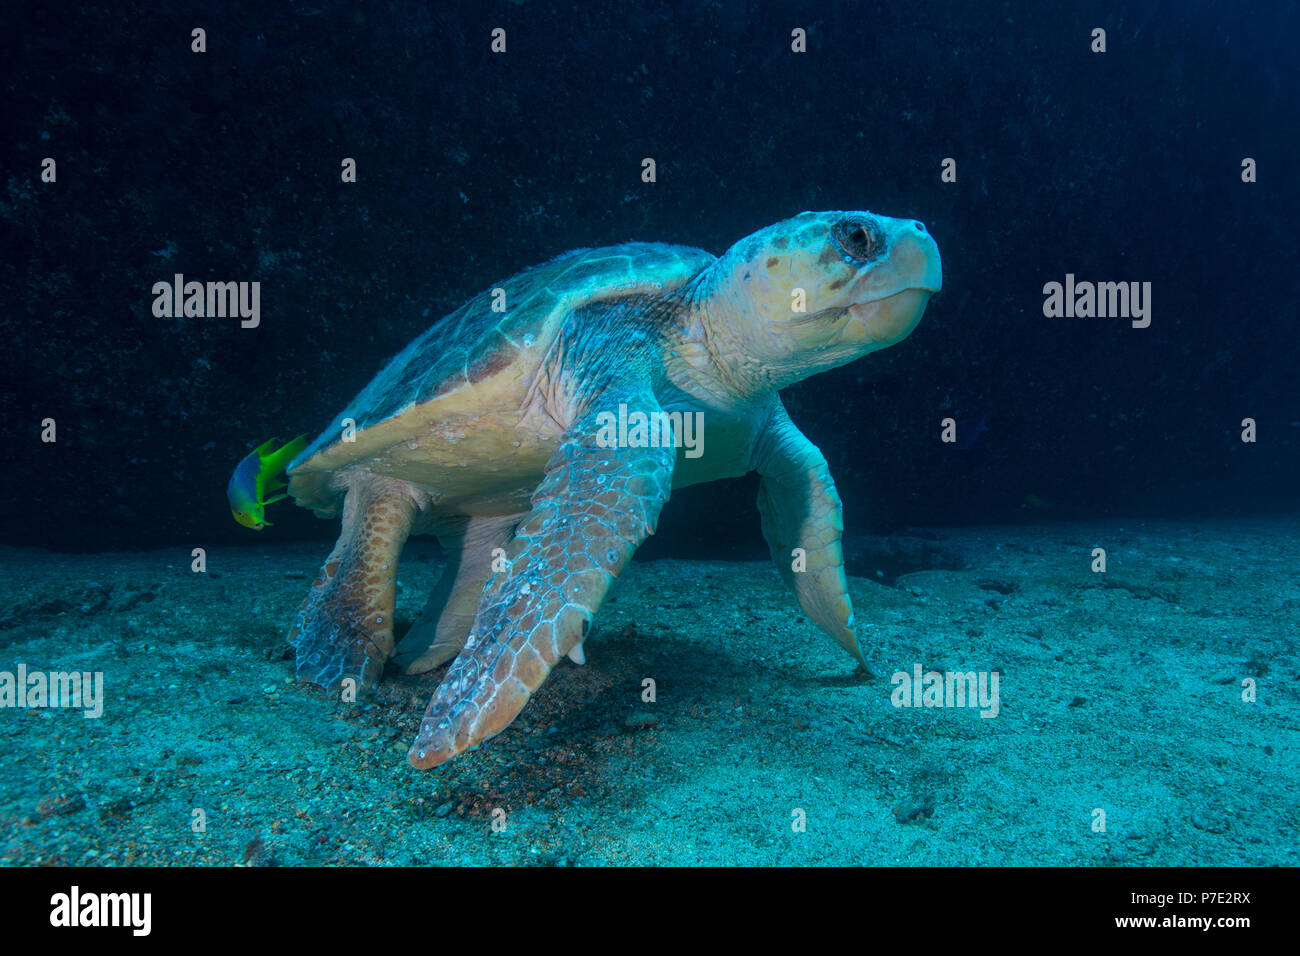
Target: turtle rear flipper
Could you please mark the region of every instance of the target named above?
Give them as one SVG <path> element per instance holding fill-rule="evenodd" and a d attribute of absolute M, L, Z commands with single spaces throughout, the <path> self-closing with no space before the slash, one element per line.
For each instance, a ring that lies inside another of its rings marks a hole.
<path fill-rule="evenodd" d="M 298 613 L 288 640 L 297 648 L 296 678 L 330 688 L 349 678 L 356 680 L 360 689 L 370 689 L 380 676 L 383 666 L 393 649 L 393 622 L 397 562 L 419 508 L 415 491 L 407 482 L 360 473 L 351 481 L 344 502 L 341 534 Z"/>
<path fill-rule="evenodd" d="M 520 514 L 504 517 L 471 517 L 452 533 L 439 533 L 438 538 L 447 555 L 447 564 L 419 619 L 399 642 L 394 658 L 407 674 L 421 674 L 441 666 L 460 652 L 471 629 L 484 587 L 493 570 L 494 550 L 506 548 L 517 524 L 526 516 Z"/>
<path fill-rule="evenodd" d="M 420 769 L 436 766 L 498 734 L 508 726 L 556 664 L 566 655 L 578 658 L 591 621 L 613 581 L 654 526 L 671 489 L 675 448 L 607 448 L 598 443 L 594 412 L 574 427 L 548 463 L 545 477 L 532 499 L 533 507 L 507 548 L 509 569 L 491 576 L 484 591 L 470 635 L 429 705 L 407 760 Z M 659 407 L 649 393 L 621 397 L 630 407 L 649 412 Z M 607 396 L 601 405 L 617 409 L 620 399 Z"/>

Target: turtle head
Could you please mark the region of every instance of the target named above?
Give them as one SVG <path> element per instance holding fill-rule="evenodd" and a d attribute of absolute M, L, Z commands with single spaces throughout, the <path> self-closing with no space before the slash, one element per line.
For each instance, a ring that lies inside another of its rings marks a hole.
<path fill-rule="evenodd" d="M 902 341 L 917 325 L 929 299 L 943 284 L 939 248 L 920 221 L 895 219 L 860 211 L 808 212 L 766 228 L 740 241 L 711 266 L 706 301 L 710 328 L 742 364 L 761 370 L 768 384 L 779 388 Z M 715 360 L 727 362 L 727 355 L 715 355 Z"/>

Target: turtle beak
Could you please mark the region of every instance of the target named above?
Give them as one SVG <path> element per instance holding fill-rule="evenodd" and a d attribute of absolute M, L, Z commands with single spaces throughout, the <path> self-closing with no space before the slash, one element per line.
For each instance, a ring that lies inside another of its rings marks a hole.
<path fill-rule="evenodd" d="M 849 325 L 845 332 L 850 339 L 873 342 L 879 348 L 895 344 L 908 335 L 917 325 L 931 296 L 942 289 L 942 265 L 937 245 L 921 222 L 913 220 L 892 220 L 890 224 L 890 245 L 887 259 L 866 268 L 853 287 L 852 303 L 847 310 Z"/>
<path fill-rule="evenodd" d="M 908 288 L 926 291 L 932 295 L 942 289 L 942 266 L 937 244 L 920 221 L 901 222 L 901 227 L 897 229 L 890 251 L 890 260 L 902 281 L 906 282 Z"/>

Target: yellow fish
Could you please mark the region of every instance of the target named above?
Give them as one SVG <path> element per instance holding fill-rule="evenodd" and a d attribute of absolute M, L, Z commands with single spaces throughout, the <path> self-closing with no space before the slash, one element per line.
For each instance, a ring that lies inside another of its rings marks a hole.
<path fill-rule="evenodd" d="M 283 493 L 267 499 L 266 494 L 284 489 L 288 486 L 279 479 L 289 463 L 306 448 L 306 434 L 297 437 L 277 450 L 272 451 L 277 439 L 271 439 L 256 448 L 237 465 L 228 483 L 227 494 L 233 516 L 238 523 L 255 530 L 260 530 L 269 524 L 265 519 L 265 507 L 288 496 Z"/>

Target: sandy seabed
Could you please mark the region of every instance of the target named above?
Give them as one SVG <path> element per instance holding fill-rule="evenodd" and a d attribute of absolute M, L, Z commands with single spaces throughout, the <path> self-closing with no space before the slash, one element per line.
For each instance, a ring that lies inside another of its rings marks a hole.
<path fill-rule="evenodd" d="M 304 544 L 210 551 L 205 574 L 192 573 L 188 550 L 82 556 L 0 548 L 0 580 L 9 599 L 0 614 L 0 670 L 102 672 L 103 716 L 34 707 L 0 709 L 0 856 L 6 864 L 374 865 L 505 864 L 584 865 L 1300 865 L 1300 518 L 1191 523 L 1125 522 L 922 531 L 895 538 L 845 539 L 858 638 L 877 675 L 868 676 L 801 614 L 770 564 L 679 561 L 633 563 L 596 619 L 582 667 L 563 661 L 510 728 L 478 750 L 427 773 L 409 768 L 404 755 L 441 671 L 415 678 L 390 671 L 373 696 L 357 704 L 295 681 L 285 630 L 328 548 Z M 999 675 L 996 717 L 973 707 L 895 707 L 892 676 L 922 670 Z M 399 576 L 398 634 L 417 615 L 441 565 L 437 545 L 418 539 L 408 545 Z M 1092 571 L 1095 547 L 1107 549 L 1107 571 Z M 655 701 L 642 700 L 645 679 L 654 680 Z"/>

